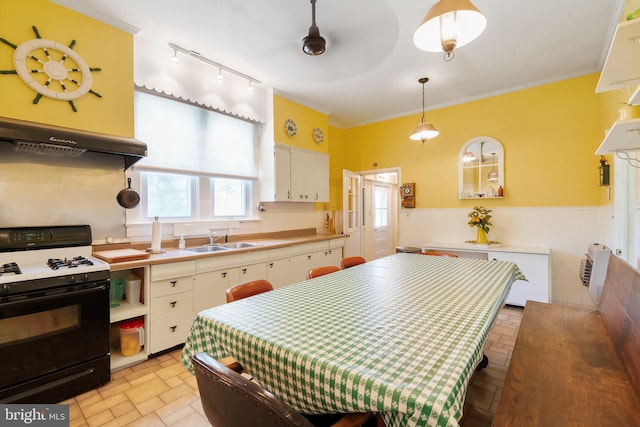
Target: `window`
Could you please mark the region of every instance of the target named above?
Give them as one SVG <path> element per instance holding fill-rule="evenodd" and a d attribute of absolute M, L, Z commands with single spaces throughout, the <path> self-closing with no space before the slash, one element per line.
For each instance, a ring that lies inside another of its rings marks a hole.
<path fill-rule="evenodd" d="M 138 90 L 135 95 L 136 137 L 148 145 L 148 156 L 137 163 L 131 171 L 139 174 L 142 202 L 137 213 L 137 220 L 147 221 L 156 216 L 164 219 L 202 221 L 229 218 L 251 218 L 252 212 L 253 183 L 257 178 L 257 124 L 184 102 Z"/>

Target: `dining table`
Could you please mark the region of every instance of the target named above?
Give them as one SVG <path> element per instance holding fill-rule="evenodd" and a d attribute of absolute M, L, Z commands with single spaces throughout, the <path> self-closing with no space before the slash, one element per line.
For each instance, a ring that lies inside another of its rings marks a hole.
<path fill-rule="evenodd" d="M 397 253 L 346 269 L 202 311 L 196 316 L 182 353 L 182 363 L 193 372 L 192 357 L 199 352 L 206 352 L 216 358 L 232 356 L 263 386 L 284 402 L 300 412 L 309 414 L 334 413 L 378 412 L 388 427 L 421 426 L 458 426 L 463 413 L 464 401 L 469 382 L 482 358 L 485 344 L 513 282 L 526 279 L 515 263 L 505 261 L 439 257 L 408 253 Z"/>

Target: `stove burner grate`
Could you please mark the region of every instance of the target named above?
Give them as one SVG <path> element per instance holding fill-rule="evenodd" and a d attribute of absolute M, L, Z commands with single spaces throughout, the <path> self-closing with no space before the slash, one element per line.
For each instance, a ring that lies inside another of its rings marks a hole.
<path fill-rule="evenodd" d="M 4 264 L 0 267 L 0 277 L 1 275 L 9 273 L 20 274 L 22 273 L 20 268 L 16 262 L 12 262 Z"/>
<path fill-rule="evenodd" d="M 90 260 L 82 256 L 77 256 L 71 259 L 66 258 L 62 259 L 58 258 L 50 258 L 47 262 L 47 264 L 51 269 L 56 270 L 63 268 L 74 268 L 78 267 L 82 265 L 93 265 L 93 261 Z"/>

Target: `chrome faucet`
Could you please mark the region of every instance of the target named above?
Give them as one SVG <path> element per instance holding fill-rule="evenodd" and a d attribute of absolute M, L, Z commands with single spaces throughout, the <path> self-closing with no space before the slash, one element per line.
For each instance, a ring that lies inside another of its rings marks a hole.
<path fill-rule="evenodd" d="M 214 244 L 214 240 L 217 235 L 216 231 L 210 230 L 209 241 L 211 246 L 212 245 Z"/>

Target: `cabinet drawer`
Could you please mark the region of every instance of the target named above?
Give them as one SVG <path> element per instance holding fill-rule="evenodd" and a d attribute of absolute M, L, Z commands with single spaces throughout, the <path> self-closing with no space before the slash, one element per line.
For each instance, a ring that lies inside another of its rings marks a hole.
<path fill-rule="evenodd" d="M 193 311 L 193 292 L 185 292 L 152 299 L 150 305 L 150 319 L 153 321 L 163 318 L 180 316 L 187 315 L 191 316 Z"/>
<path fill-rule="evenodd" d="M 193 290 L 193 283 L 194 279 L 193 275 L 188 277 L 182 277 L 165 280 L 155 281 L 150 282 L 150 294 L 152 299 L 164 296 Z"/>
<path fill-rule="evenodd" d="M 182 262 L 177 262 L 168 264 L 152 265 L 151 268 L 151 281 L 156 281 L 165 280 L 177 277 L 183 277 L 195 274 L 196 268 L 196 261 L 184 261 Z"/>
<path fill-rule="evenodd" d="M 190 313 L 189 315 L 178 316 L 175 318 L 165 318 L 151 321 L 149 326 L 150 334 L 149 344 L 151 353 L 155 353 L 185 342 L 193 322 L 193 317 Z"/>

